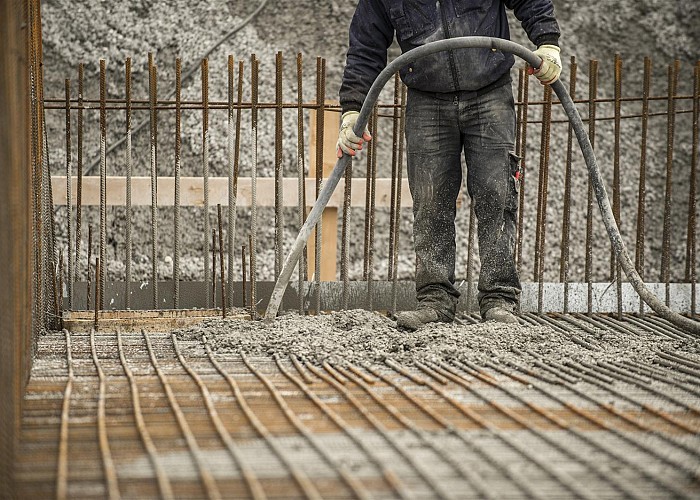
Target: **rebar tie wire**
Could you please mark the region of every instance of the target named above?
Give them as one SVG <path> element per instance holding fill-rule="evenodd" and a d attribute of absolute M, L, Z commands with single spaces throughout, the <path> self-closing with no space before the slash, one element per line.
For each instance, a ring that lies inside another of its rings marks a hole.
<path fill-rule="evenodd" d="M 648 289 L 635 268 L 620 234 L 593 149 L 575 105 L 561 81 L 557 80 L 551 86 L 557 95 L 572 125 L 586 163 L 595 194 L 608 235 L 622 268 L 636 292 L 658 315 L 684 330 L 700 336 L 700 322 L 685 317 L 673 311 L 661 301 Z M 432 42 L 404 53 L 386 66 L 375 80 L 365 100 L 353 131 L 358 134 L 364 130 L 380 92 L 384 86 L 400 68 L 424 56 L 443 51 L 467 48 L 487 48 L 511 53 L 526 61 L 531 67 L 538 68 L 541 64 L 541 59 L 530 50 L 514 42 L 505 39 L 475 36 L 454 38 Z M 313 207 L 299 233 L 285 261 L 283 268 L 272 292 L 264 318 L 264 322 L 271 323 L 276 316 L 293 270 L 313 228 L 317 223 L 335 188 L 351 160 L 349 155 L 343 154 L 327 179 Z"/>

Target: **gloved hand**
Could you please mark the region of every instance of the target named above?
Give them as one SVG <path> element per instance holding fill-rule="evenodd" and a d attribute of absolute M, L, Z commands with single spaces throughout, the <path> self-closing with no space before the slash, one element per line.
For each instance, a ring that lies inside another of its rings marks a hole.
<path fill-rule="evenodd" d="M 533 74 L 539 79 L 542 84 L 553 84 L 559 77 L 562 69 L 562 65 L 560 57 L 560 49 L 558 46 L 545 44 L 540 46 L 533 52 L 542 59 L 542 63 L 539 69 L 529 68 L 529 74 Z"/>
<path fill-rule="evenodd" d="M 362 137 L 357 137 L 353 130 L 359 116 L 359 112 L 355 111 L 348 111 L 341 116 L 342 122 L 340 128 L 339 136 L 337 144 L 337 157 L 341 159 L 343 152 L 354 157 L 356 154 L 356 150 L 362 150 L 362 145 L 364 141 L 370 141 L 372 138 L 367 127 L 366 126 Z"/>

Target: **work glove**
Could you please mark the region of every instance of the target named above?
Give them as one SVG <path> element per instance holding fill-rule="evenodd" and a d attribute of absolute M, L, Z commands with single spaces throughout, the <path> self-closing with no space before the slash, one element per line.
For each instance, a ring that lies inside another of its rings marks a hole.
<path fill-rule="evenodd" d="M 359 116 L 359 112 L 355 111 L 349 111 L 342 114 L 340 130 L 337 145 L 337 157 L 341 159 L 343 152 L 353 157 L 356 155 L 356 150 L 362 150 L 362 145 L 364 141 L 370 141 L 372 138 L 366 126 L 362 137 L 357 137 L 353 130 Z"/>
<path fill-rule="evenodd" d="M 534 53 L 543 60 L 539 69 L 529 68 L 529 74 L 533 74 L 539 79 L 542 84 L 552 84 L 559 78 L 562 68 L 560 56 L 560 49 L 558 46 L 545 44 L 540 46 Z"/>

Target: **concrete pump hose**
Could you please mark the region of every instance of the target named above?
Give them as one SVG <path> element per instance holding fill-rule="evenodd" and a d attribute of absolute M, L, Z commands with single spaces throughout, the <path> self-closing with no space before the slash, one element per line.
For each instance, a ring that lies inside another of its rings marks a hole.
<path fill-rule="evenodd" d="M 559 98 L 575 133 L 586 163 L 591 181 L 608 235 L 619 262 L 632 286 L 642 299 L 660 316 L 680 328 L 693 334 L 700 335 L 700 322 L 683 316 L 671 310 L 648 289 L 634 267 L 615 221 L 610 203 L 593 149 L 575 105 L 561 81 L 558 80 L 552 84 L 552 88 Z M 534 68 L 538 68 L 541 63 L 540 58 L 527 48 L 508 40 L 488 37 L 461 37 L 431 42 L 403 54 L 388 64 L 375 80 L 364 102 L 354 130 L 359 137 L 368 121 L 372 109 L 383 87 L 400 68 L 422 57 L 441 51 L 470 48 L 487 48 L 511 53 L 521 58 Z M 292 272 L 309 237 L 351 159 L 349 155 L 345 154 L 337 162 L 332 172 L 326 181 L 285 262 L 272 293 L 264 318 L 265 322 L 271 322 L 276 316 Z"/>

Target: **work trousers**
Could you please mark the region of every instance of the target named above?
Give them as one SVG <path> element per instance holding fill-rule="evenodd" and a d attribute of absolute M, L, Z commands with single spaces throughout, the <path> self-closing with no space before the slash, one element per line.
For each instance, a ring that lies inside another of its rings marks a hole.
<path fill-rule="evenodd" d="M 467 168 L 467 189 L 472 200 L 478 224 L 479 255 L 481 263 L 478 286 L 478 298 L 481 315 L 496 305 L 512 306 L 518 303 L 521 287 L 514 260 L 519 178 L 519 160 L 514 154 L 515 110 L 510 82 L 485 92 L 430 93 L 409 89 L 406 111 L 406 129 L 408 179 L 413 201 L 414 224 L 413 229 L 416 257 L 416 290 L 419 308 L 433 307 L 447 320 L 453 320 L 460 292 L 455 288 L 456 203 L 462 182 L 461 153 L 465 157 Z"/>

